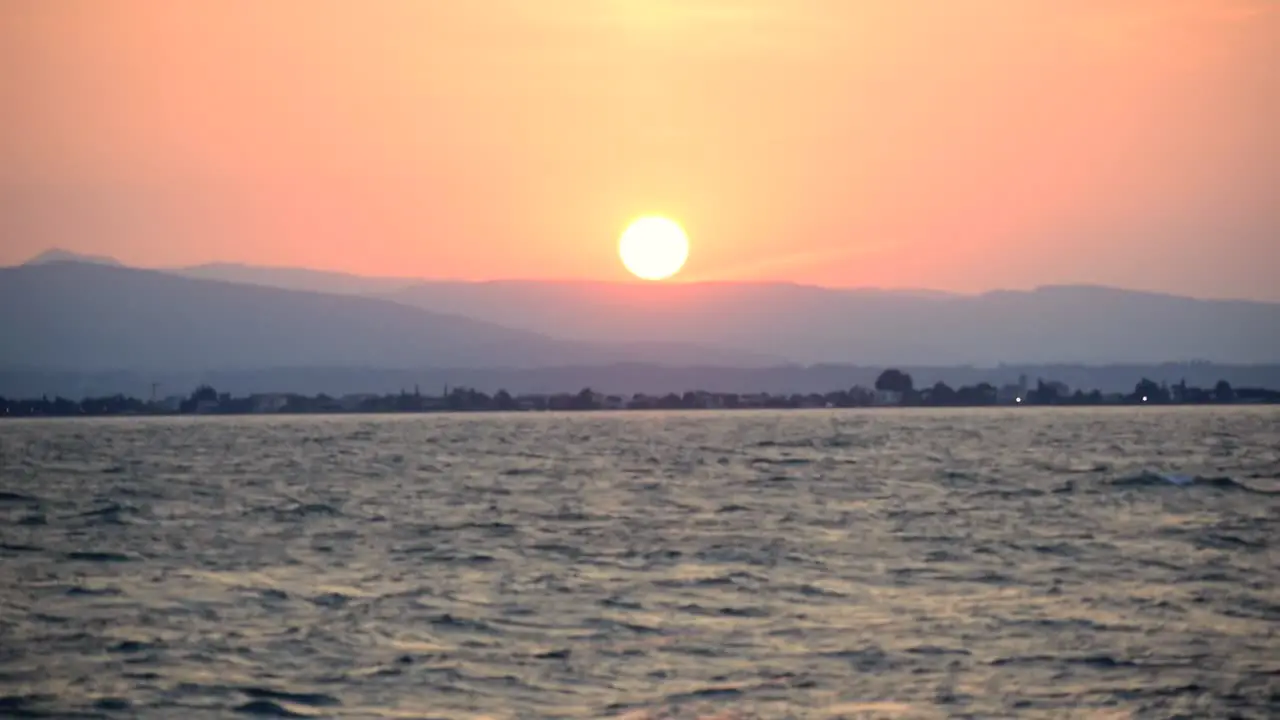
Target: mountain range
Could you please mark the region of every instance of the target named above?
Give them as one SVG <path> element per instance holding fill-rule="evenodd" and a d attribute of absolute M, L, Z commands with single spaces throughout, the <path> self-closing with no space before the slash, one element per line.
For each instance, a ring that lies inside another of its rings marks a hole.
<path fill-rule="evenodd" d="M 0 368 L 33 368 L 76 371 L 139 370 L 149 371 L 327 367 L 532 367 L 636 361 L 687 364 L 773 364 L 780 360 L 673 343 L 639 341 L 612 345 L 558 339 L 452 315 L 433 312 L 382 299 L 300 291 L 189 278 L 162 272 L 79 262 L 55 262 L 0 269 L 0 352 Z"/>
<path fill-rule="evenodd" d="M 1000 363 L 1088 363 L 1190 361 L 1253 363 L 1280 360 L 1280 305 L 1227 301 L 1211 301 L 1087 286 L 1045 287 L 1030 291 L 998 291 L 976 296 L 933 297 L 884 291 L 839 290 L 787 284 L 723 284 L 623 286 L 594 283 L 498 282 L 494 283 L 421 283 L 383 295 L 399 302 L 569 338 L 616 342 L 640 337 L 675 342 L 700 342 L 745 353 L 772 353 L 799 363 L 851 363 L 867 365 L 992 365 Z"/>
<path fill-rule="evenodd" d="M 943 365 L 1070 362 L 1074 363 L 1153 362 L 1202 360 L 1229 363 L 1262 363 L 1280 360 L 1280 305 L 1260 302 L 1207 300 L 1086 285 L 1044 287 L 1029 291 L 996 291 L 974 296 L 919 290 L 835 289 L 784 283 L 733 283 L 659 284 L 538 281 L 459 282 L 367 277 L 289 268 L 267 268 L 237 265 L 206 265 L 174 271 L 189 276 L 333 293 L 359 294 L 576 341 L 624 343 L 638 339 L 716 347 L 748 357 L 781 357 L 796 363 L 834 363 Z"/>
<path fill-rule="evenodd" d="M 447 282 L 224 264 L 157 270 L 124 267 L 112 259 L 52 251 L 24 265 L 0 271 L 0 367 L 87 370 L 235 370 L 289 367 L 433 368 L 527 368 L 632 363 L 743 368 L 798 364 L 955 366 L 1006 363 L 1157 363 L 1161 362 L 1272 363 L 1280 361 L 1280 304 L 1208 300 L 1089 286 L 1063 286 L 966 296 L 932 292 L 824 288 L 782 283 L 695 283 L 645 284 L 535 281 Z"/>

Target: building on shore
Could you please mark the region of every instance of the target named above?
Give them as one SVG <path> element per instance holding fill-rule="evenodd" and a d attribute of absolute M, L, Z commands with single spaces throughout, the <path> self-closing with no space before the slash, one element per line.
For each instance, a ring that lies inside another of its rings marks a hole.
<path fill-rule="evenodd" d="M 903 393 L 896 390 L 891 390 L 877 389 L 874 393 L 872 404 L 876 406 L 892 406 L 901 405 L 903 401 Z"/>
<path fill-rule="evenodd" d="M 288 404 L 289 399 L 286 394 L 272 393 L 270 394 L 262 394 L 252 395 L 249 399 L 254 413 L 280 413 Z"/>

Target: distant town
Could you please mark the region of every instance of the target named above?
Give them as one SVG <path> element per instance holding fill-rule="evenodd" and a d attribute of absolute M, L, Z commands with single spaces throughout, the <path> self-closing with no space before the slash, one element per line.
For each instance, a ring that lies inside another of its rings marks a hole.
<path fill-rule="evenodd" d="M 1079 406 L 1243 404 L 1280 404 L 1280 391 L 1263 388 L 1235 388 L 1221 380 L 1212 388 L 1190 387 L 1184 381 L 1170 386 L 1143 378 L 1128 394 L 1072 389 L 1058 381 L 1038 379 L 1032 385 L 1024 375 L 1017 383 L 998 387 L 986 382 L 954 388 L 942 382 L 916 389 L 910 375 L 894 368 L 882 371 L 872 388 L 859 386 L 825 393 L 794 394 L 685 392 L 664 394 L 606 395 L 587 388 L 575 393 L 513 395 L 501 389 L 492 395 L 465 387 L 443 388 L 439 395 L 423 394 L 418 387 L 393 394 L 350 394 L 341 396 L 264 393 L 235 397 L 204 384 L 188 395 L 145 400 L 121 395 L 74 400 L 66 398 L 10 399 L 0 397 L 0 418 L 96 416 L 295 414 L 658 410 L 799 409 L 889 407 Z"/>

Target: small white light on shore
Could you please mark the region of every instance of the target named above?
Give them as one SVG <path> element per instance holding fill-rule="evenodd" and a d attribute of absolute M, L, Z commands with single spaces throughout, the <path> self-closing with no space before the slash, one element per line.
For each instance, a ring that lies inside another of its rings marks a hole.
<path fill-rule="evenodd" d="M 1143 396 L 1142 398 L 1142 402 L 1144 402 L 1144 403 L 1148 401 L 1148 397 L 1147 396 Z"/>
<path fill-rule="evenodd" d="M 1022 399 L 1021 397 L 1017 397 L 1016 399 L 1015 397 L 1015 402 L 1019 404 L 1022 403 Z"/>

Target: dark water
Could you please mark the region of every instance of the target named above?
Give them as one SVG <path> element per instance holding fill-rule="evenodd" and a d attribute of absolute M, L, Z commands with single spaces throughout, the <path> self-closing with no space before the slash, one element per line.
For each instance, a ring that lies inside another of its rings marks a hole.
<path fill-rule="evenodd" d="M 744 413 L 5 422 L 0 432 L 0 715 L 175 717 L 267 716 L 492 718 L 651 717 L 1280 717 L 1280 412 L 1263 409 L 1025 411 Z"/>

